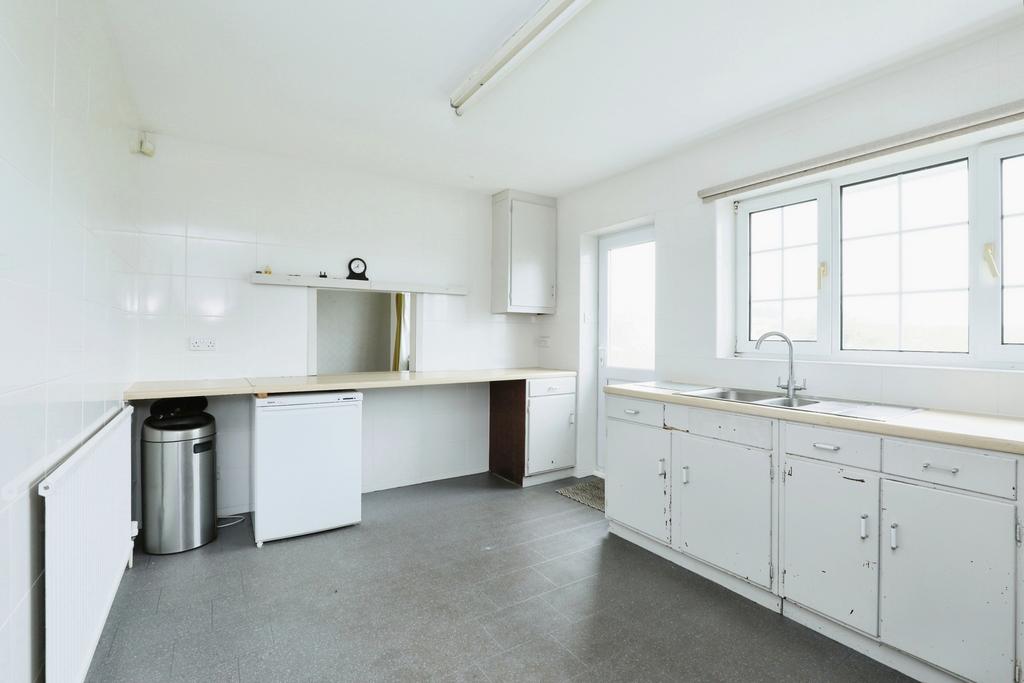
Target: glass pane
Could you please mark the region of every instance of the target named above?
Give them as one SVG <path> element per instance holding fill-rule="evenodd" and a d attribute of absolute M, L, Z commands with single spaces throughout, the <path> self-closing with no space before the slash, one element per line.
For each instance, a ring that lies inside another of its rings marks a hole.
<path fill-rule="evenodd" d="M 962 223 L 966 223 L 968 219 L 968 168 L 966 160 L 902 175 L 901 181 L 902 229 L 908 229 Z"/>
<path fill-rule="evenodd" d="M 897 350 L 899 346 L 899 295 L 878 295 L 876 296 L 844 296 L 842 302 L 842 313 L 843 321 L 842 330 L 843 340 L 842 345 L 844 349 L 879 350 Z"/>
<path fill-rule="evenodd" d="M 752 301 L 778 299 L 782 298 L 782 253 L 778 250 L 773 251 L 756 253 L 751 255 L 750 281 L 750 297 Z"/>
<path fill-rule="evenodd" d="M 842 188 L 842 231 L 845 238 L 897 231 L 899 227 L 899 193 L 898 178 L 886 178 L 878 180 Z"/>
<path fill-rule="evenodd" d="M 609 250 L 607 256 L 607 364 L 612 367 L 627 368 L 653 369 L 655 357 L 655 242 L 641 244 Z"/>
<path fill-rule="evenodd" d="M 817 255 L 818 251 L 816 245 L 792 248 L 783 250 L 783 297 L 788 298 L 815 297 L 817 293 L 817 270 L 818 264 Z"/>
<path fill-rule="evenodd" d="M 899 287 L 899 239 L 896 234 L 844 241 L 842 247 L 842 287 L 845 294 L 896 293 Z"/>
<path fill-rule="evenodd" d="M 785 246 L 816 244 L 818 239 L 818 209 L 817 200 L 783 207 L 783 238 Z"/>
<path fill-rule="evenodd" d="M 1002 257 L 1003 286 L 1017 286 L 1024 285 L 1024 216 L 1004 219 L 1003 224 Z"/>
<path fill-rule="evenodd" d="M 1003 215 L 1007 216 L 1017 214 L 1024 214 L 1024 155 L 1002 160 L 1002 181 Z"/>
<path fill-rule="evenodd" d="M 952 227 L 923 230 L 906 233 L 903 237 L 902 250 L 902 265 L 903 291 L 930 291 L 944 289 L 966 289 L 968 285 L 968 234 L 966 224 Z"/>
<path fill-rule="evenodd" d="M 902 333 L 902 351 L 968 352 L 968 295 L 966 291 L 954 292 L 904 294 L 902 305 L 903 328 Z"/>
<path fill-rule="evenodd" d="M 757 339 L 766 332 L 780 329 L 782 321 L 781 317 L 782 309 L 781 302 L 777 301 L 771 301 L 767 302 L 761 302 L 751 303 L 750 310 L 750 340 L 753 341 Z"/>
<path fill-rule="evenodd" d="M 782 330 L 795 341 L 817 341 L 817 299 L 800 299 L 798 300 L 785 300 L 783 306 L 783 323 Z"/>
<path fill-rule="evenodd" d="M 1024 344 L 1024 287 L 1005 288 L 1003 303 L 1004 308 L 1003 315 L 1003 341 L 1007 344 Z"/>
<path fill-rule="evenodd" d="M 777 208 L 750 214 L 750 251 L 758 251 L 768 249 L 776 249 L 781 247 L 782 209 Z"/>

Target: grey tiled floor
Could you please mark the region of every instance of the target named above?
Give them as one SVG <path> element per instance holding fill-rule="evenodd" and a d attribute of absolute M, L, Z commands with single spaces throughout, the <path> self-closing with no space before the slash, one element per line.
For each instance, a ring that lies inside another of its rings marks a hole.
<path fill-rule="evenodd" d="M 559 483 L 521 490 L 485 474 L 365 495 L 362 525 L 254 548 L 249 522 L 223 530 L 217 542 L 193 552 L 157 558 L 137 553 L 135 569 L 126 572 L 89 675 L 89 681 L 386 681 L 401 680 L 488 681 L 909 681 L 875 662 L 609 534 L 602 514 L 553 493 Z"/>

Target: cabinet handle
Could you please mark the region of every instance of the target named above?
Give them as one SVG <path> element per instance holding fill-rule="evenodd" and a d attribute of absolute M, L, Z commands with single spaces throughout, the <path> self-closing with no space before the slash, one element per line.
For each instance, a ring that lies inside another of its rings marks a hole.
<path fill-rule="evenodd" d="M 868 515 L 863 513 L 860 517 L 860 537 L 862 540 L 868 538 L 868 526 L 867 528 Z"/>
<path fill-rule="evenodd" d="M 831 444 L 815 442 L 811 444 L 816 449 L 829 451 L 836 452 L 840 450 L 840 446 Z"/>
<path fill-rule="evenodd" d="M 689 483 L 689 466 L 683 466 L 680 471 L 681 477 L 681 483 L 685 485 Z"/>
<path fill-rule="evenodd" d="M 552 386 L 548 386 L 547 390 L 550 392 L 556 391 L 560 388 L 559 387 L 555 385 L 550 385 Z"/>
<path fill-rule="evenodd" d="M 638 415 L 640 411 L 635 409 L 624 409 L 624 413 L 630 415 Z"/>
<path fill-rule="evenodd" d="M 664 458 L 658 460 L 658 476 L 665 478 L 667 477 L 667 472 L 665 464 L 666 462 Z"/>
<path fill-rule="evenodd" d="M 956 475 L 960 471 L 958 467 L 950 467 L 950 468 L 934 465 L 929 462 L 924 462 L 922 465 L 922 469 L 926 471 L 930 469 L 948 472 L 953 475 Z"/>
<path fill-rule="evenodd" d="M 892 523 L 890 527 L 890 546 L 892 550 L 896 550 L 898 546 L 897 539 L 897 523 Z"/>
<path fill-rule="evenodd" d="M 575 422 L 575 414 L 576 413 L 572 412 L 569 415 L 569 422 L 571 425 L 576 423 Z"/>

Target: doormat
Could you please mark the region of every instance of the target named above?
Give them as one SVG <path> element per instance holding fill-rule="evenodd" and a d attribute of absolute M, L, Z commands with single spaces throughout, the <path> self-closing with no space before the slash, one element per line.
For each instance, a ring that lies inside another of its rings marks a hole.
<path fill-rule="evenodd" d="M 603 512 L 605 509 L 605 497 L 604 480 L 599 478 L 589 480 L 577 483 L 573 485 L 556 490 L 557 493 L 575 501 Z"/>

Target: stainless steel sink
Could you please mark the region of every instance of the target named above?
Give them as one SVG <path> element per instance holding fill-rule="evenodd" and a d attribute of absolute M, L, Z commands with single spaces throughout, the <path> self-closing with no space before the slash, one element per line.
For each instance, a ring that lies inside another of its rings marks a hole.
<path fill-rule="evenodd" d="M 917 410 L 913 408 L 820 398 L 808 398 L 798 397 L 790 398 L 783 394 L 765 391 L 716 387 L 680 392 L 673 392 L 683 395 L 720 400 L 770 406 L 828 414 L 841 415 L 879 421 L 885 421 L 897 418 Z"/>
<path fill-rule="evenodd" d="M 688 392 L 684 392 L 689 395 L 721 400 L 750 403 L 759 402 L 770 399 L 785 399 L 785 396 L 775 392 L 726 388 L 713 388 Z"/>
<path fill-rule="evenodd" d="M 819 404 L 819 401 L 796 397 L 793 398 L 783 397 L 769 399 L 756 401 L 757 404 L 764 405 L 770 405 L 783 407 L 796 408 Z"/>

